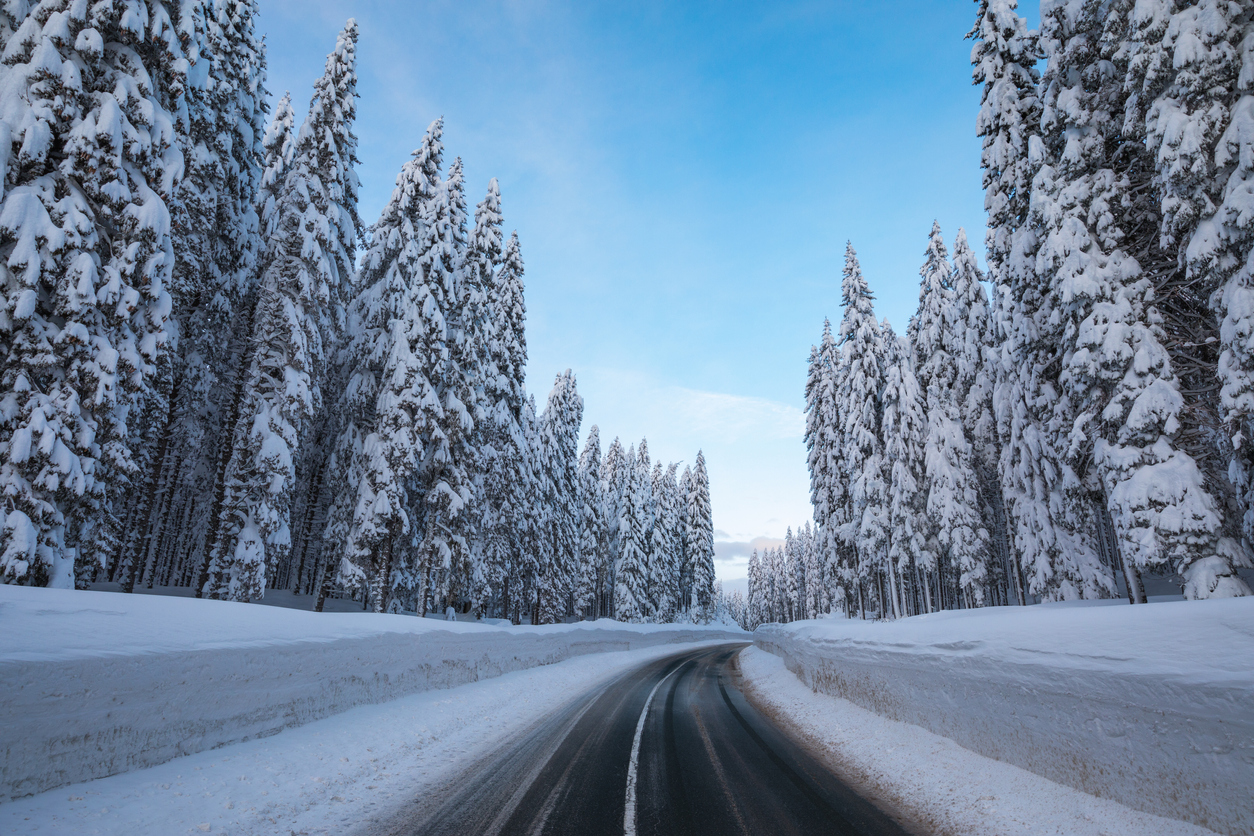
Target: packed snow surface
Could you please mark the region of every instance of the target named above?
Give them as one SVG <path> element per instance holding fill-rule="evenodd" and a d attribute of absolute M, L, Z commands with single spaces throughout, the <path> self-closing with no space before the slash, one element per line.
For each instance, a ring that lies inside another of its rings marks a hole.
<path fill-rule="evenodd" d="M 1254 832 L 1254 806 L 1248 802 L 1254 773 L 1254 598 L 1130 605 L 1118 602 L 1007 607 L 939 613 L 890 622 L 831 619 L 760 626 L 755 634 L 756 645 L 775 654 L 814 691 L 847 700 L 882 717 L 919 726 L 986 757 L 1014 765 L 1074 789 L 1159 816 L 1183 820 L 1229 834 Z"/>
<path fill-rule="evenodd" d="M 756 647 L 741 652 L 739 662 L 749 700 L 784 728 L 801 739 L 841 777 L 913 831 L 940 836 L 1213 836 L 1213 832 L 1195 825 L 1139 812 L 1110 800 L 1097 798 L 961 747 L 953 741 L 915 726 L 886 719 L 844 700 L 813 691 L 785 667 L 783 660 Z"/>
<path fill-rule="evenodd" d="M 316 613 L 230 602 L 7 586 L 0 586 L 0 629 L 7 638 L 0 655 L 0 716 L 21 720 L 0 724 L 0 801 L 157 764 L 182 756 L 272 734 L 366 704 L 377 704 L 422 691 L 452 687 L 582 655 L 712 639 L 743 638 L 741 631 L 689 625 L 630 625 L 606 620 L 538 627 L 476 624 L 367 613 Z"/>
<path fill-rule="evenodd" d="M 504 740 L 557 710 L 566 702 L 646 662 L 699 645 L 687 644 L 596 654 L 444 690 L 411 695 L 381 705 L 363 706 L 269 737 L 187 756 L 150 768 L 72 785 L 0 805 L 0 833 L 38 834 L 42 836 L 170 836 L 211 833 L 251 836 L 367 832 L 404 814 L 407 805 L 442 786 L 471 764 L 492 754 Z"/>

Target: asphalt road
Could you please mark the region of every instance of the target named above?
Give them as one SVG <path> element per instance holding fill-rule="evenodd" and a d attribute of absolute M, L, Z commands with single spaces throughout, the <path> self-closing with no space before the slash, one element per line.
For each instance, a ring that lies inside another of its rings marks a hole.
<path fill-rule="evenodd" d="M 579 699 L 460 776 L 445 792 L 418 807 L 412 820 L 393 824 L 392 833 L 431 836 L 478 834 L 567 834 L 571 836 L 693 834 L 845 834 L 861 836 L 905 833 L 889 818 L 855 793 L 748 704 L 740 692 L 733 658 L 743 644 L 731 644 L 681 653 L 644 666 Z"/>

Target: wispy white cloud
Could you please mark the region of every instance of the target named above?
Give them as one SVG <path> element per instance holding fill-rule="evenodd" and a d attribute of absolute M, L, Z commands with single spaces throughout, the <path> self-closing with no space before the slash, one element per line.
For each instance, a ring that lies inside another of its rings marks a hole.
<path fill-rule="evenodd" d="M 804 434 L 804 412 L 796 406 L 760 397 L 698 390 L 681 386 L 661 383 L 642 373 L 617 369 L 593 368 L 578 371 L 581 389 L 595 394 L 596 401 L 589 400 L 599 414 L 614 414 L 617 423 L 640 423 L 645 433 L 677 429 L 685 435 L 723 444 L 801 439 Z"/>
<path fill-rule="evenodd" d="M 803 437 L 805 422 L 804 413 L 796 407 L 762 398 L 703 391 L 670 386 L 663 394 L 681 418 L 712 439 L 728 442 L 752 439 L 799 439 Z"/>
<path fill-rule="evenodd" d="M 714 545 L 716 562 L 730 562 L 742 559 L 746 560 L 754 550 L 761 552 L 769 548 L 778 548 L 784 545 L 784 539 L 769 537 L 757 537 L 747 541 L 715 541 Z"/>

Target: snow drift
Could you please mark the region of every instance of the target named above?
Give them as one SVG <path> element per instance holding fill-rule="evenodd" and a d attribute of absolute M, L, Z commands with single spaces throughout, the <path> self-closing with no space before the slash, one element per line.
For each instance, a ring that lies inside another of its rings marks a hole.
<path fill-rule="evenodd" d="M 6 586 L 0 586 L 0 629 L 7 638 L 0 659 L 0 777 L 0 799 L 11 799 L 72 783 L 159 764 L 179 756 L 268 735 L 364 704 L 379 703 L 417 692 L 460 685 L 585 654 L 742 636 L 726 628 L 676 625 L 630 625 L 607 620 L 541 627 L 507 627 L 448 622 L 394 615 L 316 613 L 225 602 Z"/>
<path fill-rule="evenodd" d="M 1061 604 L 945 612 L 885 623 L 838 619 L 764 625 L 754 633 L 756 645 L 776 655 L 813 690 L 848 700 L 885 718 L 917 725 L 982 755 L 1010 763 L 1064 785 L 1159 816 L 1187 821 L 1225 834 L 1254 833 L 1254 809 L 1248 802 L 1254 773 L 1254 598 L 1128 606 L 1115 601 L 1087 605 Z"/>

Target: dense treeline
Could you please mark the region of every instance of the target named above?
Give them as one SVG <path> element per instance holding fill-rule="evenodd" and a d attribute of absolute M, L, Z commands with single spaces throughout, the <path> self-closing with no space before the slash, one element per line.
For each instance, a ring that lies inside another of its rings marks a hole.
<path fill-rule="evenodd" d="M 256 0 L 121 0 L 111 3 L 16 0 L 0 7 L 0 134 L 3 309 L 0 313 L 0 490 L 3 494 L 0 569 L 4 582 L 71 587 L 109 579 L 124 588 L 181 585 L 204 597 L 253 602 L 275 587 L 313 596 L 319 610 L 328 593 L 346 591 L 378 611 L 466 610 L 545 623 L 576 614 L 664 620 L 715 608 L 708 479 L 701 454 L 691 469 L 650 462 L 645 443 L 624 453 L 617 439 L 602 460 L 595 426 L 581 457 L 578 448 L 583 407 L 571 372 L 560 375 L 541 413 L 526 392 L 524 272 L 518 237 L 504 238 L 497 182 L 470 213 L 459 159 L 444 166 L 441 120 L 434 122 L 401 173 L 382 217 L 367 229 L 358 215 L 355 135 L 357 26 L 352 20 L 340 34 L 299 131 L 287 95 L 268 118 L 264 45 L 255 32 Z"/>
<path fill-rule="evenodd" d="M 852 247 L 847 248 L 843 287 L 845 314 L 836 335 L 828 325 L 811 355 L 807 391 L 807 441 L 816 527 L 813 545 L 790 546 L 754 561 L 742 624 L 831 612 L 901 616 L 940 609 L 1122 595 L 1144 602 L 1144 574 L 1174 576 L 1189 599 L 1250 595 L 1236 569 L 1250 566 L 1254 526 L 1254 396 L 1254 5 L 1216 0 L 1046 0 L 1039 31 L 1030 31 L 1011 0 L 978 0 L 972 66 L 984 96 L 978 122 L 989 223 L 985 277 L 960 230 L 950 255 L 938 227 L 932 229 L 922 265 L 919 305 L 903 339 L 875 317 L 872 298 Z M 813 608 L 806 599 L 811 585 L 821 591 Z"/>

